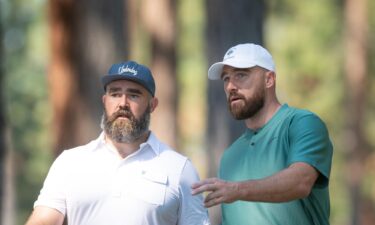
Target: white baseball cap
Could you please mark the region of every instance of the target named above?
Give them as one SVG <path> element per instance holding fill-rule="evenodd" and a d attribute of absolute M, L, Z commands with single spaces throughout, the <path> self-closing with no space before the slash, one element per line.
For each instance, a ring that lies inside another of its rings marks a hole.
<path fill-rule="evenodd" d="M 208 73 L 208 79 L 215 80 L 220 79 L 222 71 L 224 65 L 226 65 L 237 68 L 249 68 L 257 66 L 264 68 L 271 71 L 275 71 L 275 66 L 271 54 L 264 48 L 262 46 L 250 43 L 243 44 L 239 44 L 235 46 L 230 48 L 225 54 L 222 62 L 216 62 L 209 68 Z"/>

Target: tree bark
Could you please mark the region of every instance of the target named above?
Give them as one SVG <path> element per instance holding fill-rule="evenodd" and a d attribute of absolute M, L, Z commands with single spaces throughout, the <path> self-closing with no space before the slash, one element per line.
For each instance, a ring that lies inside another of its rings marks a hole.
<path fill-rule="evenodd" d="M 346 0 L 344 12 L 345 22 L 345 45 L 346 49 L 345 58 L 346 89 L 346 104 L 345 108 L 346 116 L 346 130 L 345 137 L 347 152 L 346 156 L 348 180 L 347 179 L 350 194 L 352 210 L 351 217 L 352 219 L 351 224 L 356 225 L 368 225 L 375 224 L 374 204 L 365 199 L 361 191 L 361 187 L 363 180 L 365 171 L 364 164 L 369 155 L 369 145 L 365 138 L 364 129 L 365 108 L 367 103 L 368 77 L 368 13 L 367 15 L 368 5 L 367 0 Z"/>
<path fill-rule="evenodd" d="M 98 135 L 100 128 L 100 119 L 103 112 L 101 98 L 103 91 L 99 78 L 104 75 L 112 64 L 123 60 L 127 52 L 127 42 L 125 34 L 126 27 L 124 21 L 124 6 L 123 1 L 85 0 L 80 1 L 68 0 L 49 0 L 49 13 L 51 44 L 51 60 L 49 70 L 49 86 L 51 97 L 53 117 L 54 152 L 58 154 L 65 149 L 85 143 Z"/>
<path fill-rule="evenodd" d="M 13 156 L 11 147 L 10 134 L 9 127 L 6 121 L 6 103 L 4 89 L 5 91 L 5 67 L 4 62 L 5 56 L 3 45 L 4 30 L 3 29 L 2 23 L 0 23 L 0 88 L 1 86 L 0 93 L 0 224 L 14 225 L 15 208 L 14 179 Z M 2 17 L 0 9 L 0 18 Z"/>
<path fill-rule="evenodd" d="M 0 93 L 0 222 L 2 222 L 5 215 L 4 212 L 4 205 L 5 197 L 4 193 L 6 177 L 5 179 L 5 172 L 6 153 L 7 149 L 5 143 L 5 125 L 4 112 L 3 108 L 4 104 L 3 100 L 4 96 L 2 91 Z M 3 54 L 4 56 L 3 43 L 3 30 L 2 23 L 0 23 L 0 84 L 1 90 L 5 90 L 4 89 L 4 74 L 5 76 L 4 69 L 4 59 Z M 0 19 L 2 15 L 0 10 L 0 12 Z"/>
<path fill-rule="evenodd" d="M 261 44 L 263 43 L 263 26 L 265 5 L 263 1 L 259 0 L 234 0 L 230 2 L 223 0 L 206 0 L 207 22 L 206 44 L 207 48 L 207 59 L 209 66 L 218 61 L 222 61 L 225 52 L 231 47 L 238 44 L 251 42 Z M 209 176 L 216 176 L 220 158 L 224 150 L 236 139 L 244 132 L 245 128 L 243 121 L 238 121 L 234 120 L 227 108 L 226 99 L 222 83 L 214 81 L 208 81 L 208 103 L 207 148 L 209 171 L 208 169 Z M 210 216 L 213 222 L 219 223 L 219 209 L 210 211 Z"/>
<path fill-rule="evenodd" d="M 161 0 L 157 1 L 153 0 L 145 0 L 143 6 L 142 17 L 147 30 L 150 36 L 151 48 L 151 69 L 155 79 L 156 85 L 156 96 L 159 100 L 159 105 L 153 114 L 153 118 L 151 122 L 151 128 L 156 134 L 162 140 L 172 147 L 177 148 L 177 136 L 178 138 L 177 121 L 178 85 L 176 75 L 176 1 L 172 0 Z"/>
<path fill-rule="evenodd" d="M 1 134 L 3 143 L 2 142 L 2 147 L 4 147 L 4 152 L 5 152 L 3 164 L 0 172 L 2 177 L 1 180 L 1 192 L 2 196 L 0 200 L 1 207 L 0 218 L 0 224 L 4 224 L 11 225 L 15 224 L 15 220 L 16 216 L 15 207 L 15 180 L 14 182 L 15 177 L 14 156 L 14 151 L 13 147 L 11 143 L 11 132 L 9 126 L 5 123 L 5 127 Z"/>

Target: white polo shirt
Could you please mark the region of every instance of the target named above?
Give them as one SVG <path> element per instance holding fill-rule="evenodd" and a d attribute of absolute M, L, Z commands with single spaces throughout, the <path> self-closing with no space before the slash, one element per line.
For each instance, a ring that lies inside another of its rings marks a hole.
<path fill-rule="evenodd" d="M 191 196 L 191 185 L 199 179 L 195 169 L 189 160 L 161 142 L 151 133 L 147 141 L 141 145 L 139 150 L 124 159 L 120 158 L 115 150 L 105 143 L 103 132 L 98 138 L 86 145 L 64 151 L 55 161 L 51 167 L 39 196 L 33 207 L 46 206 L 56 209 L 68 217 L 68 225 L 102 225 L 106 224 L 115 225 L 194 225 L 209 224 L 208 214 L 203 205 L 203 199 L 201 195 Z"/>

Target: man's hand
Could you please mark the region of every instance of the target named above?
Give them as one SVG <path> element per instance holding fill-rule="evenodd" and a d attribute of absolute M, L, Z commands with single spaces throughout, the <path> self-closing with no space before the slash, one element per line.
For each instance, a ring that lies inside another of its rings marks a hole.
<path fill-rule="evenodd" d="M 233 182 L 229 182 L 216 178 L 210 178 L 201 181 L 192 185 L 192 195 L 196 195 L 205 192 L 210 192 L 206 197 L 204 201 L 205 208 L 211 207 L 223 203 L 230 203 L 238 200 L 239 192 L 239 187 L 237 183 Z"/>

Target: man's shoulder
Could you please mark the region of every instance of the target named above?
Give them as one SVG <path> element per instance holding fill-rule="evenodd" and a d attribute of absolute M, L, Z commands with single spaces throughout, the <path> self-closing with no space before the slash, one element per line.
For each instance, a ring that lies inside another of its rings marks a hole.
<path fill-rule="evenodd" d="M 305 109 L 297 107 L 292 106 L 285 104 L 287 106 L 284 106 L 288 112 L 292 114 L 293 115 L 305 115 L 314 114 L 314 113 L 307 109 Z"/>
<path fill-rule="evenodd" d="M 187 156 L 183 155 L 183 154 L 176 151 L 176 150 L 165 144 L 161 143 L 159 151 L 159 157 L 165 158 L 167 160 L 171 160 L 171 162 L 181 163 L 185 163 L 188 159 Z"/>
<path fill-rule="evenodd" d="M 62 151 L 61 156 L 64 157 L 76 157 L 78 156 L 87 154 L 91 152 L 97 148 L 98 146 L 98 139 L 95 139 L 85 144 L 70 148 L 71 149 L 66 149 Z"/>
<path fill-rule="evenodd" d="M 296 108 L 290 107 L 293 109 L 293 113 L 291 113 L 289 123 L 289 127 L 293 128 L 294 129 L 300 133 L 303 130 L 309 130 L 311 131 L 313 129 L 320 132 L 325 133 L 326 133 L 327 129 L 325 122 L 315 113 L 309 110 L 305 109 Z"/>
<path fill-rule="evenodd" d="M 167 173 L 180 174 L 186 165 L 189 160 L 188 157 L 178 152 L 174 149 L 168 145 L 164 143 L 159 141 L 158 146 L 158 155 L 155 159 L 155 163 L 164 169 Z"/>
<path fill-rule="evenodd" d="M 293 119 L 310 118 L 320 119 L 320 117 L 315 113 L 307 109 L 305 109 L 294 107 L 288 106 L 288 109 L 287 107 L 289 117 L 293 118 Z"/>
<path fill-rule="evenodd" d="M 159 157 L 169 159 L 169 160 L 186 161 L 187 159 L 187 157 L 177 151 L 173 148 L 161 141 L 152 133 L 151 134 L 149 141 L 152 146 L 158 154 Z"/>

